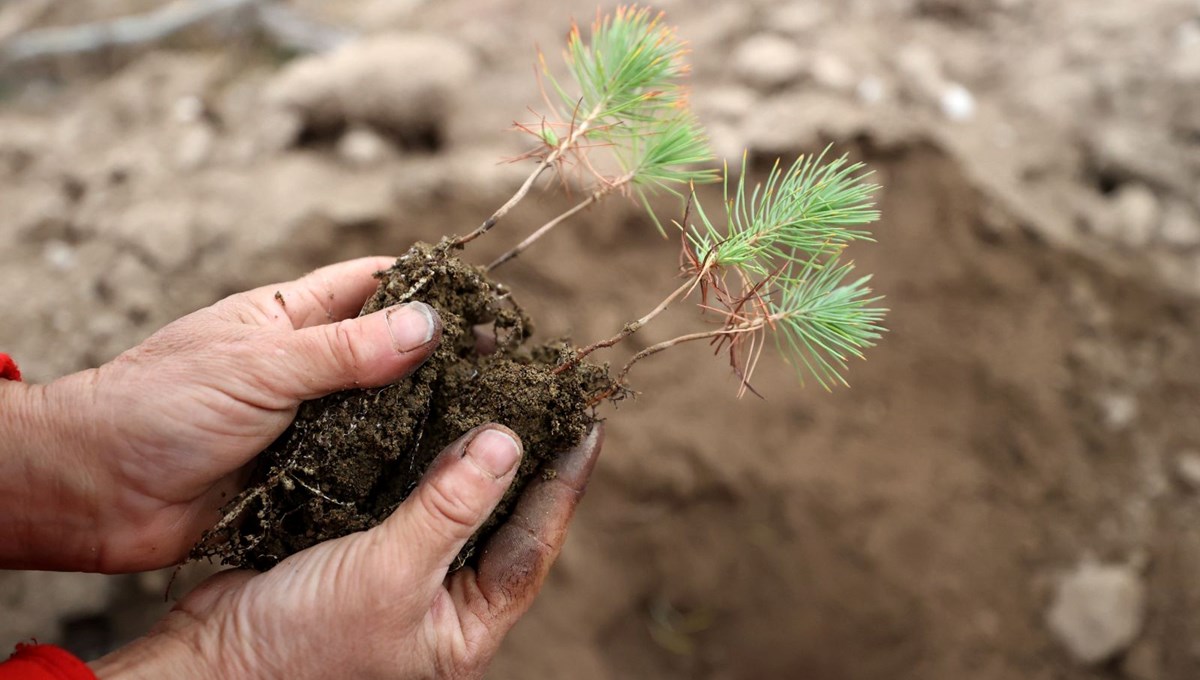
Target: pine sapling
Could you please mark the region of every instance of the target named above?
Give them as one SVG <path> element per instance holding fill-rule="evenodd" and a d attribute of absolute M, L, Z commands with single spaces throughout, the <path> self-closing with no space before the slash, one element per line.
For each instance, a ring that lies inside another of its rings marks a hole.
<path fill-rule="evenodd" d="M 704 131 L 688 108 L 682 78 L 687 72 L 684 43 L 647 8 L 621 8 L 593 23 L 590 42 L 585 42 L 577 25 L 570 30 L 565 58 L 574 82 L 566 87 L 549 72 L 544 55 L 540 55 L 543 99 L 550 114 L 536 126 L 517 124 L 541 143 L 520 158 L 539 158 L 539 164 L 515 196 L 475 231 L 455 242 L 462 246 L 487 231 L 523 197 L 542 172 L 553 165 L 566 180 L 570 168 L 585 170 L 593 185 L 585 198 L 539 228 L 487 266 L 489 273 L 516 257 L 557 226 L 613 194 L 632 194 L 643 204 L 661 232 L 666 233 L 648 199 L 659 191 L 686 196 L 699 224 L 674 222 L 681 235 L 683 283 L 647 314 L 627 324 L 615 336 L 578 349 L 555 370 L 564 372 L 595 351 L 616 345 L 680 301 L 698 293 L 700 308 L 715 320 L 715 327 L 652 346 L 638 353 L 619 373 L 607 397 L 617 394 L 634 362 L 687 341 L 706 340 L 725 352 L 740 381 L 739 394 L 751 389 L 750 381 L 769 333 L 803 379 L 807 373 L 826 388 L 843 383 L 849 357 L 858 357 L 881 336 L 884 310 L 876 306 L 866 277 L 850 280 L 854 265 L 843 261 L 842 250 L 853 240 L 871 240 L 865 227 L 879 218 L 871 197 L 878 187 L 865 181 L 864 167 L 843 157 L 828 160 L 828 149 L 817 156 L 803 156 L 785 170 L 778 160 L 763 183 L 748 191 L 746 158 L 735 186 L 731 187 L 727 163 L 723 174 L 702 166 L 712 159 Z M 713 223 L 695 194 L 694 186 L 724 178 L 724 215 Z M 597 148 L 607 149 L 614 174 L 602 171 L 589 155 Z"/>
<path fill-rule="evenodd" d="M 471 232 L 433 245 L 418 244 L 378 276 L 381 284 L 362 310 L 364 314 L 420 299 L 434 308 L 442 321 L 442 339 L 431 357 L 410 377 L 381 389 L 351 389 L 303 404 L 293 425 L 261 457 L 250 486 L 226 506 L 223 517 L 195 548 L 193 557 L 219 557 L 228 564 L 265 569 L 317 542 L 374 526 L 397 508 L 445 446 L 473 428 L 492 421 L 506 424 L 521 437 L 525 453 L 509 493 L 477 536 L 465 546 L 454 566 L 466 564 L 478 542 L 510 512 L 520 491 L 549 459 L 578 442 L 594 421 L 597 405 L 627 395 L 630 369 L 648 356 L 701 340 L 726 357 L 739 382 L 739 395 L 753 390 L 751 379 L 766 346 L 773 341 L 803 380 L 811 378 L 827 389 L 844 382 L 848 363 L 881 338 L 884 313 L 865 276 L 857 278 L 844 250 L 853 242 L 871 239 L 866 227 L 878 218 L 864 166 L 826 152 L 773 166 L 761 183 L 751 183 L 745 155 L 737 174 L 716 169 L 703 128 L 689 108 L 685 86 L 687 47 L 660 15 L 640 7 L 622 7 L 593 21 L 588 37 L 573 25 L 564 51 L 569 78 L 556 78 L 543 55 L 539 56 L 542 105 L 534 120 L 515 125 L 534 142 L 516 161 L 533 161 L 534 167 L 513 195 Z M 581 347 L 531 343 L 528 319 L 508 290 L 490 276 L 587 209 L 620 197 L 643 204 L 660 233 L 679 237 L 678 284 L 655 306 L 608 337 Z M 574 206 L 528 233 L 486 267 L 469 266 L 454 255 L 497 227 L 530 193 L 549 169 L 570 192 L 582 189 Z M 596 353 L 619 344 L 674 307 L 687 303 L 697 309 L 696 329 L 638 351 L 615 375 L 589 360 Z M 724 199 L 720 208 L 705 207 L 696 186 L 723 181 Z M 656 197 L 677 197 L 682 218 L 664 223 L 655 212 Z M 487 323 L 496 331 L 493 351 L 481 352 L 473 332 Z"/>

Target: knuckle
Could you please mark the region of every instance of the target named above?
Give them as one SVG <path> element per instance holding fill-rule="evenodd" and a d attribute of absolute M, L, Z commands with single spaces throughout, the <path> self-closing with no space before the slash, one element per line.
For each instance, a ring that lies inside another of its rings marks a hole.
<path fill-rule="evenodd" d="M 447 677 L 455 678 L 459 680 L 475 680 L 483 677 L 483 671 L 493 654 L 488 640 L 481 636 L 472 635 L 465 638 L 457 659 L 452 664 L 453 671 Z"/>
<path fill-rule="evenodd" d="M 493 627 L 509 625 L 530 605 L 540 588 L 545 575 L 557 554 L 556 549 L 527 528 L 517 525 L 510 519 L 509 524 L 502 528 L 496 538 L 502 541 L 502 554 L 485 568 L 486 572 L 481 577 L 486 585 L 483 589 L 484 602 L 478 605 L 478 614 Z"/>
<path fill-rule="evenodd" d="M 322 280 L 318 270 L 305 275 L 305 276 L 298 280 L 298 291 L 308 300 L 301 305 L 308 310 L 304 317 L 296 320 L 300 324 L 307 325 L 307 324 L 333 321 L 334 317 L 330 308 L 331 295 L 327 281 Z"/>
<path fill-rule="evenodd" d="M 435 661 L 436 670 L 435 677 L 450 680 L 479 680 L 484 677 L 483 671 L 487 659 L 483 657 L 482 650 L 477 651 L 468 645 L 461 650 L 449 652 L 438 657 Z"/>
<path fill-rule="evenodd" d="M 478 508 L 461 489 L 448 478 L 444 477 L 433 481 L 425 486 L 425 490 L 418 497 L 425 514 L 436 522 L 438 526 L 445 527 L 450 538 L 459 538 L 470 535 L 473 531 L 479 516 Z"/>
<path fill-rule="evenodd" d="M 548 567 L 548 563 L 552 561 L 556 553 L 555 548 L 544 541 L 533 532 L 522 526 L 517 529 L 524 535 L 520 539 L 514 558 L 508 568 L 500 576 L 497 582 L 498 589 L 509 602 L 522 601 L 532 588 L 537 586 L 540 576 Z"/>
<path fill-rule="evenodd" d="M 335 370 L 344 375 L 356 374 L 363 363 L 363 359 L 356 325 L 352 321 L 346 320 L 330 325 L 324 336 L 328 344 L 327 348 Z"/>

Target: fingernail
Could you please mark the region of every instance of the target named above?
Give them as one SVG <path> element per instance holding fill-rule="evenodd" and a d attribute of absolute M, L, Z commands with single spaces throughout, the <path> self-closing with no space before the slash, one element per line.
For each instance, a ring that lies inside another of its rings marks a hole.
<path fill-rule="evenodd" d="M 521 445 L 514 437 L 503 431 L 496 429 L 486 429 L 478 434 L 468 443 L 466 455 L 472 459 L 478 467 L 497 479 L 505 476 L 515 467 L 521 457 Z"/>
<path fill-rule="evenodd" d="M 434 337 L 437 327 L 437 316 L 432 307 L 420 302 L 410 302 L 389 311 L 386 316 L 393 346 L 397 351 L 402 353 L 415 350 L 429 343 Z"/>

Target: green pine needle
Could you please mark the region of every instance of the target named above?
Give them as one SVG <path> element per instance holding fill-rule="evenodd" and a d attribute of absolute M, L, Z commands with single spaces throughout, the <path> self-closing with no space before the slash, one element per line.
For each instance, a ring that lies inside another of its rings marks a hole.
<path fill-rule="evenodd" d="M 717 181 L 717 171 L 700 167 L 713 160 L 706 135 L 687 106 L 686 90 L 680 82 L 689 69 L 683 58 L 687 48 L 671 27 L 662 23 L 662 14 L 652 14 L 648 7 L 624 6 L 594 22 L 587 42 L 576 24 L 568 37 L 566 60 L 576 85 L 569 89 L 554 78 L 543 63 L 547 78 L 572 113 L 572 127 L 587 123 L 585 138 L 598 146 L 608 146 L 639 200 L 649 208 L 649 198 L 661 190 L 682 197 L 679 187 Z M 656 215 L 650 211 L 660 231 L 666 235 Z"/>
<path fill-rule="evenodd" d="M 590 40 L 585 43 L 578 25 L 573 25 L 567 41 L 566 59 L 582 96 L 572 96 L 551 77 L 551 81 L 568 107 L 573 109 L 578 105 L 581 115 L 594 115 L 601 119 L 643 120 L 662 109 L 674 106 L 684 99 L 685 92 L 678 81 L 689 69 L 682 59 L 687 49 L 672 27 L 662 23 L 662 14 L 653 15 L 648 7 L 621 7 L 593 23 Z"/>
<path fill-rule="evenodd" d="M 666 230 L 650 203 L 650 197 L 661 190 L 681 198 L 683 194 L 675 187 L 714 182 L 720 178 L 717 170 L 696 167 L 712 160 L 712 154 L 702 127 L 692 114 L 685 111 L 670 118 L 654 120 L 646 135 L 630 138 L 625 146 L 614 146 L 615 154 L 623 170 L 632 176 L 631 184 L 638 198 L 652 218 L 660 233 L 665 236 Z"/>
<path fill-rule="evenodd" d="M 871 240 L 869 232 L 858 227 L 877 221 L 879 215 L 871 197 L 878 187 L 864 181 L 862 163 L 850 163 L 846 156 L 825 163 L 828 147 L 821 154 L 802 156 L 785 172 L 778 160 L 764 183 L 756 185 L 748 195 L 746 184 L 746 161 L 743 157 L 742 180 L 731 190 L 727 171 L 725 181 L 726 229 L 717 228 L 701 209 L 700 215 L 705 230 L 690 233 L 693 245 L 699 252 L 710 253 L 717 266 L 741 268 L 762 276 L 778 269 L 780 262 L 801 263 L 816 255 L 827 255 L 838 252 L 848 243 L 855 240 Z"/>
<path fill-rule="evenodd" d="M 827 391 L 835 383 L 849 386 L 843 375 L 850 357 L 863 358 L 863 349 L 874 345 L 884 331 L 881 323 L 888 310 L 873 306 L 882 296 L 873 296 L 868 284 L 870 276 L 861 277 L 850 283 L 843 283 L 853 270 L 853 264 L 839 264 L 835 258 L 821 266 L 808 268 L 804 278 L 782 284 L 779 298 L 768 301 L 768 305 L 777 325 L 776 343 L 781 352 L 798 370 L 802 383 L 805 373 L 811 374 Z"/>
<path fill-rule="evenodd" d="M 697 256 L 715 270 L 738 270 L 748 283 L 766 281 L 769 292 L 762 294 L 781 353 L 799 370 L 801 381 L 809 373 L 827 390 L 835 383 L 847 384 L 843 377 L 849 358 L 858 357 L 880 337 L 885 309 L 872 306 L 882 298 L 871 295 L 867 277 L 845 283 L 854 266 L 839 263 L 840 252 L 853 240 L 872 240 L 865 226 L 879 219 L 872 197 L 878 187 L 865 181 L 864 166 L 842 157 L 826 162 L 828 147 L 819 156 L 803 156 L 785 171 L 778 160 L 763 183 L 747 190 L 745 157 L 741 178 L 732 188 L 726 172 L 724 226 L 717 226 L 697 200 L 695 207 L 701 226 L 690 225 L 686 234 Z"/>

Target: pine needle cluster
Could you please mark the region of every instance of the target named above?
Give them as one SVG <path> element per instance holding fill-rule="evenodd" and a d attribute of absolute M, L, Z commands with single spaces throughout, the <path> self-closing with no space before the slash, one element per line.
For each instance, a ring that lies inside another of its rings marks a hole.
<path fill-rule="evenodd" d="M 701 309 L 718 315 L 718 328 L 665 341 L 639 352 L 620 374 L 621 380 L 635 361 L 681 343 L 704 339 L 726 351 L 745 391 L 769 334 L 803 380 L 809 375 L 826 388 L 844 383 L 849 359 L 859 357 L 882 336 L 885 311 L 869 287 L 870 276 L 854 277 L 854 263 L 845 261 L 843 251 L 851 242 L 872 240 L 867 226 L 879 218 L 872 199 L 878 187 L 868 181 L 864 166 L 842 157 L 829 159 L 829 151 L 803 156 L 787 167 L 777 160 L 762 182 L 749 186 L 746 156 L 736 182 L 726 166 L 723 173 L 711 166 L 712 156 L 704 129 L 690 110 L 684 81 L 688 48 L 662 16 L 644 7 L 624 6 L 594 20 L 588 38 L 573 24 L 564 54 L 570 82 L 557 79 L 541 54 L 542 92 L 549 115 L 536 124 L 516 126 L 537 138 L 539 146 L 525 155 L 542 161 L 519 192 L 462 244 L 487 230 L 524 195 L 541 172 L 552 165 L 562 174 L 567 166 L 590 173 L 596 183 L 585 200 L 540 228 L 489 266 L 494 268 L 514 258 L 555 227 L 614 192 L 630 194 L 643 203 L 664 236 L 666 232 L 649 204 L 650 195 L 664 191 L 687 199 L 698 221 L 678 223 L 684 251 L 684 284 L 651 311 L 613 337 L 582 348 L 561 369 L 565 370 L 592 352 L 619 343 L 675 303 L 699 292 Z M 723 211 L 707 212 L 695 193 L 694 185 L 723 179 Z M 617 171 L 608 172 L 590 153 L 603 148 Z"/>
<path fill-rule="evenodd" d="M 690 70 L 685 60 L 688 49 L 672 27 L 663 23 L 663 13 L 654 14 L 647 8 L 621 6 L 612 15 L 598 16 L 591 29 L 590 40 L 585 40 L 578 24 L 571 28 L 564 57 L 573 82 L 567 86 L 557 79 L 542 56 L 542 72 L 569 115 L 546 99 L 558 121 L 542 127 L 539 135 L 546 145 L 545 154 L 571 145 L 581 159 L 590 148 L 608 148 L 621 172 L 605 177 L 585 158 L 580 164 L 594 171 L 602 188 L 621 189 L 629 186 L 648 209 L 650 196 L 661 190 L 681 196 L 680 187 L 717 180 L 716 170 L 701 166 L 714 160 L 705 132 L 688 105 L 687 91 L 682 80 Z"/>
<path fill-rule="evenodd" d="M 780 351 L 804 374 L 812 375 L 826 389 L 835 383 L 847 384 L 844 377 L 849 357 L 862 358 L 862 351 L 880 338 L 885 310 L 874 305 L 882 298 L 872 295 L 868 276 L 851 280 L 854 264 L 842 262 L 842 252 L 852 241 L 873 239 L 864 227 L 879 218 L 872 197 L 879 187 L 867 181 L 862 163 L 851 163 L 846 156 L 827 161 L 828 147 L 821 154 L 801 156 L 786 171 L 778 160 L 763 182 L 748 190 L 746 160 L 737 183 L 731 190 L 728 169 L 725 174 L 725 223 L 719 227 L 696 201 L 699 225 L 689 225 L 685 232 L 699 267 L 695 273 L 707 279 L 730 314 L 730 327 L 755 323 L 774 332 Z M 751 350 L 743 376 L 747 381 L 757 358 Z M 735 271 L 739 287 L 732 289 L 727 274 Z M 739 349 L 737 342 L 730 340 L 731 352 Z"/>

